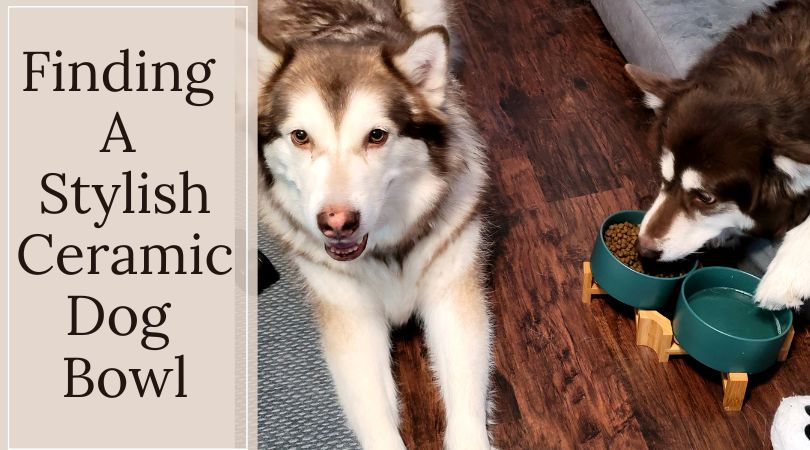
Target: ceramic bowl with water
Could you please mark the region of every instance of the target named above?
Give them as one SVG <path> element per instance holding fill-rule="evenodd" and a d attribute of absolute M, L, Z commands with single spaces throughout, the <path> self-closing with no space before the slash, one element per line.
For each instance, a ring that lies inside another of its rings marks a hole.
<path fill-rule="evenodd" d="M 740 270 L 724 267 L 709 267 L 696 270 L 687 277 L 681 287 L 673 323 L 673 331 L 680 345 L 694 358 L 709 367 L 722 372 L 756 373 L 767 369 L 776 361 L 780 349 L 792 324 L 792 314 L 790 310 L 772 311 L 759 308 L 753 301 L 753 296 L 760 279 Z"/>

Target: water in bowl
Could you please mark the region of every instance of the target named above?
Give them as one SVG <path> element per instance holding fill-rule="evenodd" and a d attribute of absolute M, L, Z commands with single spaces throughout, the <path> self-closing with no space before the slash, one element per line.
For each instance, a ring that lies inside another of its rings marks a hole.
<path fill-rule="evenodd" d="M 728 287 L 713 287 L 696 292 L 689 299 L 689 303 L 692 309 L 700 318 L 713 327 L 723 332 L 737 337 L 751 339 L 765 339 L 774 337 L 781 334 L 781 325 L 775 315 L 770 311 L 761 309 L 755 305 L 751 294 Z"/>

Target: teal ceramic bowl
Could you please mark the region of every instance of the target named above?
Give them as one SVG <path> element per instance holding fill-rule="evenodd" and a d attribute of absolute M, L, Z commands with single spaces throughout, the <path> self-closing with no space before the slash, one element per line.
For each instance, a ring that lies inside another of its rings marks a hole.
<path fill-rule="evenodd" d="M 774 364 L 787 334 L 791 327 L 793 318 L 790 310 L 772 311 L 760 309 L 753 301 L 753 296 L 760 279 L 740 270 L 724 267 L 709 267 L 697 270 L 688 276 L 682 284 L 673 322 L 673 331 L 680 345 L 695 359 L 709 367 L 722 372 L 742 372 L 751 374 L 765 370 Z"/>
<path fill-rule="evenodd" d="M 661 309 L 676 297 L 679 287 L 688 273 L 679 277 L 670 278 L 658 277 L 640 273 L 623 264 L 608 248 L 604 240 L 604 234 L 610 225 L 627 222 L 636 224 L 640 224 L 646 212 L 637 210 L 629 210 L 616 212 L 605 219 L 600 228 L 593 249 L 590 261 L 593 278 L 609 295 L 626 304 L 641 309 Z M 690 272 L 695 270 L 697 263 L 696 258 L 691 267 Z"/>

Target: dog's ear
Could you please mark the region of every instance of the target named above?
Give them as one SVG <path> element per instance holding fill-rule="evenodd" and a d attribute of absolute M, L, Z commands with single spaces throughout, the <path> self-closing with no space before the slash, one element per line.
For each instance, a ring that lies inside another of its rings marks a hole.
<path fill-rule="evenodd" d="M 283 52 L 277 50 L 265 39 L 260 35 L 257 40 L 257 73 L 258 71 L 260 85 L 262 85 L 268 80 L 269 80 L 281 64 L 284 58 Z"/>
<path fill-rule="evenodd" d="M 799 164 L 806 165 L 810 165 L 810 142 L 780 136 L 773 140 L 772 142 L 774 150 L 774 156 L 777 157 L 781 156 L 789 159 Z"/>
<path fill-rule="evenodd" d="M 773 127 L 768 127 L 768 144 L 770 148 L 769 156 L 773 158 L 773 165 L 783 174 L 788 177 L 790 189 L 795 193 L 802 193 L 810 189 L 810 142 L 793 138 L 782 132 L 775 131 Z"/>
<path fill-rule="evenodd" d="M 771 143 L 773 151 L 774 164 L 784 173 L 788 176 L 794 186 L 801 186 L 800 190 L 803 192 L 810 188 L 810 142 L 802 141 L 782 136 L 775 138 L 771 137 Z"/>
<path fill-rule="evenodd" d="M 432 108 L 439 108 L 445 101 L 448 73 L 449 34 L 444 26 L 435 26 L 422 31 L 410 45 L 403 51 L 396 53 L 392 59 L 397 68 L 421 93 Z"/>
<path fill-rule="evenodd" d="M 665 75 L 649 71 L 633 64 L 626 64 L 625 69 L 629 76 L 635 83 L 645 94 L 645 104 L 649 108 L 657 111 L 671 98 L 681 90 L 682 80 L 673 79 Z"/>

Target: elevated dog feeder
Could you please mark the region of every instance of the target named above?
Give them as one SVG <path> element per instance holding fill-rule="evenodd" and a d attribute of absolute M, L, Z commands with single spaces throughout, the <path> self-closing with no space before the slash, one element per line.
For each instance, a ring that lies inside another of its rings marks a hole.
<path fill-rule="evenodd" d="M 672 321 L 656 310 L 648 310 L 636 308 L 635 313 L 636 337 L 636 345 L 649 347 L 656 353 L 659 362 L 664 363 L 668 362 L 670 357 L 690 354 L 675 339 Z M 747 390 L 749 372 L 721 372 L 721 379 L 724 393 L 723 400 L 723 408 L 727 411 L 737 411 L 741 410 Z M 603 298 L 609 296 L 608 292 L 603 289 L 593 279 L 590 262 L 586 261 L 583 265 L 583 279 L 582 302 L 589 305 L 594 298 Z M 775 357 L 776 361 L 782 362 L 786 360 L 793 340 L 794 332 L 792 324 L 784 334 Z"/>
<path fill-rule="evenodd" d="M 677 277 L 656 277 L 638 272 L 623 264 L 608 248 L 604 239 L 605 233 L 610 225 L 625 222 L 639 224 L 643 218 L 645 211 L 621 211 L 611 215 L 603 222 L 595 241 L 591 259 L 583 264 L 582 302 L 589 305 L 593 298 L 608 296 L 635 308 L 636 344 L 653 349 L 662 363 L 673 356 L 688 355 L 721 373 L 724 393 L 723 406 L 726 411 L 737 411 L 741 409 L 748 384 L 748 375 L 765 370 L 777 361 L 785 361 L 793 338 L 792 315 L 790 311 L 764 311 L 753 305 L 752 296 L 760 279 L 741 271 L 725 267 L 697 268 L 698 262 L 693 260 L 683 269 L 685 273 Z M 678 301 L 672 321 L 658 311 L 674 301 Z"/>

